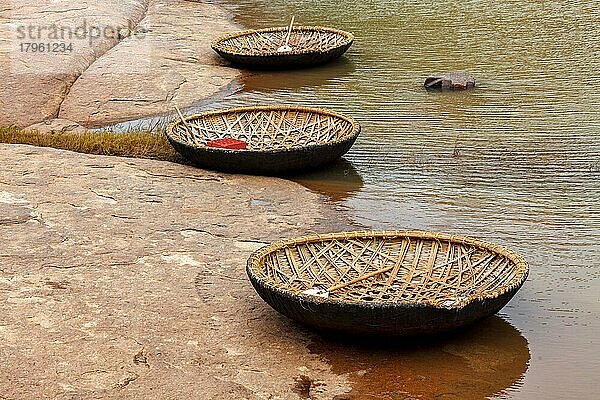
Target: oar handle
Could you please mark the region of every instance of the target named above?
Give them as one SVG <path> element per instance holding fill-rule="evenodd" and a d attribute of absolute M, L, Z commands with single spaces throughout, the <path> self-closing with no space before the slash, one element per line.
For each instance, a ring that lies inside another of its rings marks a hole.
<path fill-rule="evenodd" d="M 289 26 L 287 36 L 285 42 L 285 46 L 288 46 L 289 42 L 289 41 L 293 27 L 294 22 L 295 18 L 295 16 L 292 16 L 291 22 Z"/>
<path fill-rule="evenodd" d="M 180 118 L 182 123 L 183 123 L 186 128 L 191 129 L 190 125 L 187 122 L 185 118 L 181 112 L 177 105 L 174 105 L 174 107 L 178 114 Z"/>
<path fill-rule="evenodd" d="M 389 271 L 395 268 L 397 265 L 392 265 L 387 267 L 353 279 L 347 282 L 336 285 L 329 288 L 327 292 L 330 292 L 341 289 L 354 284 L 362 281 Z M 475 251 L 471 251 L 460 256 L 438 267 L 442 267 L 453 264 L 453 263 L 470 255 Z"/>
<path fill-rule="evenodd" d="M 396 266 L 394 265 L 387 267 L 370 273 L 365 275 L 360 276 L 351 280 L 347 282 L 336 285 L 329 288 L 328 291 L 331 292 L 354 284 L 370 278 L 391 270 Z"/>

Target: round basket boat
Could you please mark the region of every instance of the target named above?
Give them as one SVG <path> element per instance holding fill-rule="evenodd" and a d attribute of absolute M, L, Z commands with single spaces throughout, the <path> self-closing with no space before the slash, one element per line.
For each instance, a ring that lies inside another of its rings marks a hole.
<path fill-rule="evenodd" d="M 207 112 L 174 121 L 167 128 L 167 138 L 178 152 L 198 166 L 215 170 L 251 174 L 280 175 L 294 171 L 310 169 L 334 161 L 346 153 L 351 147 L 360 133 L 360 126 L 353 118 L 330 111 L 304 107 L 280 106 L 262 106 L 237 108 Z M 209 147 L 207 143 L 220 139 L 232 139 L 244 141 L 247 147 L 243 150 L 237 150 Z"/>
<path fill-rule="evenodd" d="M 277 311 L 304 324 L 323 330 L 333 330 L 362 335 L 386 335 L 391 336 L 433 334 L 460 327 L 496 313 L 509 301 L 525 281 L 529 268 L 522 258 L 505 248 L 470 238 L 422 231 L 369 231 L 310 236 L 273 243 L 255 252 L 248 260 L 247 273 L 258 294 Z"/>
<path fill-rule="evenodd" d="M 260 69 L 279 69 L 308 67 L 325 63 L 339 57 L 347 51 L 353 42 L 354 36 L 350 33 L 335 29 L 315 26 L 299 26 L 293 28 L 290 35 L 289 44 L 291 50 L 282 52 L 281 47 L 285 44 L 289 27 L 283 27 L 252 30 L 230 33 L 215 40 L 211 46 L 219 55 L 233 63 L 244 67 Z"/>

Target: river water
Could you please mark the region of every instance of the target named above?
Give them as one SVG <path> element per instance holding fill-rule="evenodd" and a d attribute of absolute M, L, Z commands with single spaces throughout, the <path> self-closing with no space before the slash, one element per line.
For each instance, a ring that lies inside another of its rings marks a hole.
<path fill-rule="evenodd" d="M 338 207 L 346 210 L 357 223 L 372 228 L 416 228 L 464 234 L 503 244 L 523 255 L 530 262 L 531 274 L 523 288 L 498 316 L 444 342 L 374 348 L 361 344 L 342 344 L 328 339 L 315 343 L 313 351 L 329 361 L 335 372 L 348 373 L 355 386 L 349 398 L 512 398 L 516 399 L 593 398 L 600 396 L 600 101 L 600 7 L 592 1 L 451 1 L 351 0 L 341 1 L 239 0 L 228 4 L 237 21 L 250 28 L 286 25 L 293 14 L 299 24 L 320 24 L 354 32 L 357 41 L 344 58 L 333 64 L 305 71 L 258 73 L 245 80 L 244 91 L 219 102 L 216 106 L 282 103 L 327 107 L 354 116 L 363 126 L 363 133 L 343 162 L 318 173 L 299 178 L 303 184 L 326 195 Z M 427 93 L 421 85 L 429 73 L 464 70 L 477 78 L 478 85 L 475 91 L 459 93 Z"/>

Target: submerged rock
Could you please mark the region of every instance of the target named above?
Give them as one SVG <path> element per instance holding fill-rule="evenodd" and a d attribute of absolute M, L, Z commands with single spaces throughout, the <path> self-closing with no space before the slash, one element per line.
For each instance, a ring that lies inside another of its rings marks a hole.
<path fill-rule="evenodd" d="M 461 72 L 452 72 L 449 73 L 431 76 L 426 79 L 424 85 L 426 89 L 431 90 L 467 90 L 475 87 L 476 81 L 473 77 Z"/>

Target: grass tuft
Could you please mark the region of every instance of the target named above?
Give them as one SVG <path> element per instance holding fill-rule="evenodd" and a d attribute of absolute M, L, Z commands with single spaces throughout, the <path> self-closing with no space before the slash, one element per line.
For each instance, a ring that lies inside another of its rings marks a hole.
<path fill-rule="evenodd" d="M 65 133 L 42 133 L 35 131 L 25 131 L 15 128 L 0 128 L 0 143 L 23 144 L 60 149 L 89 154 L 152 159 L 182 163 L 186 162 L 172 147 L 163 133 L 139 132 L 131 132 L 119 133 L 107 131 L 105 132 Z"/>

